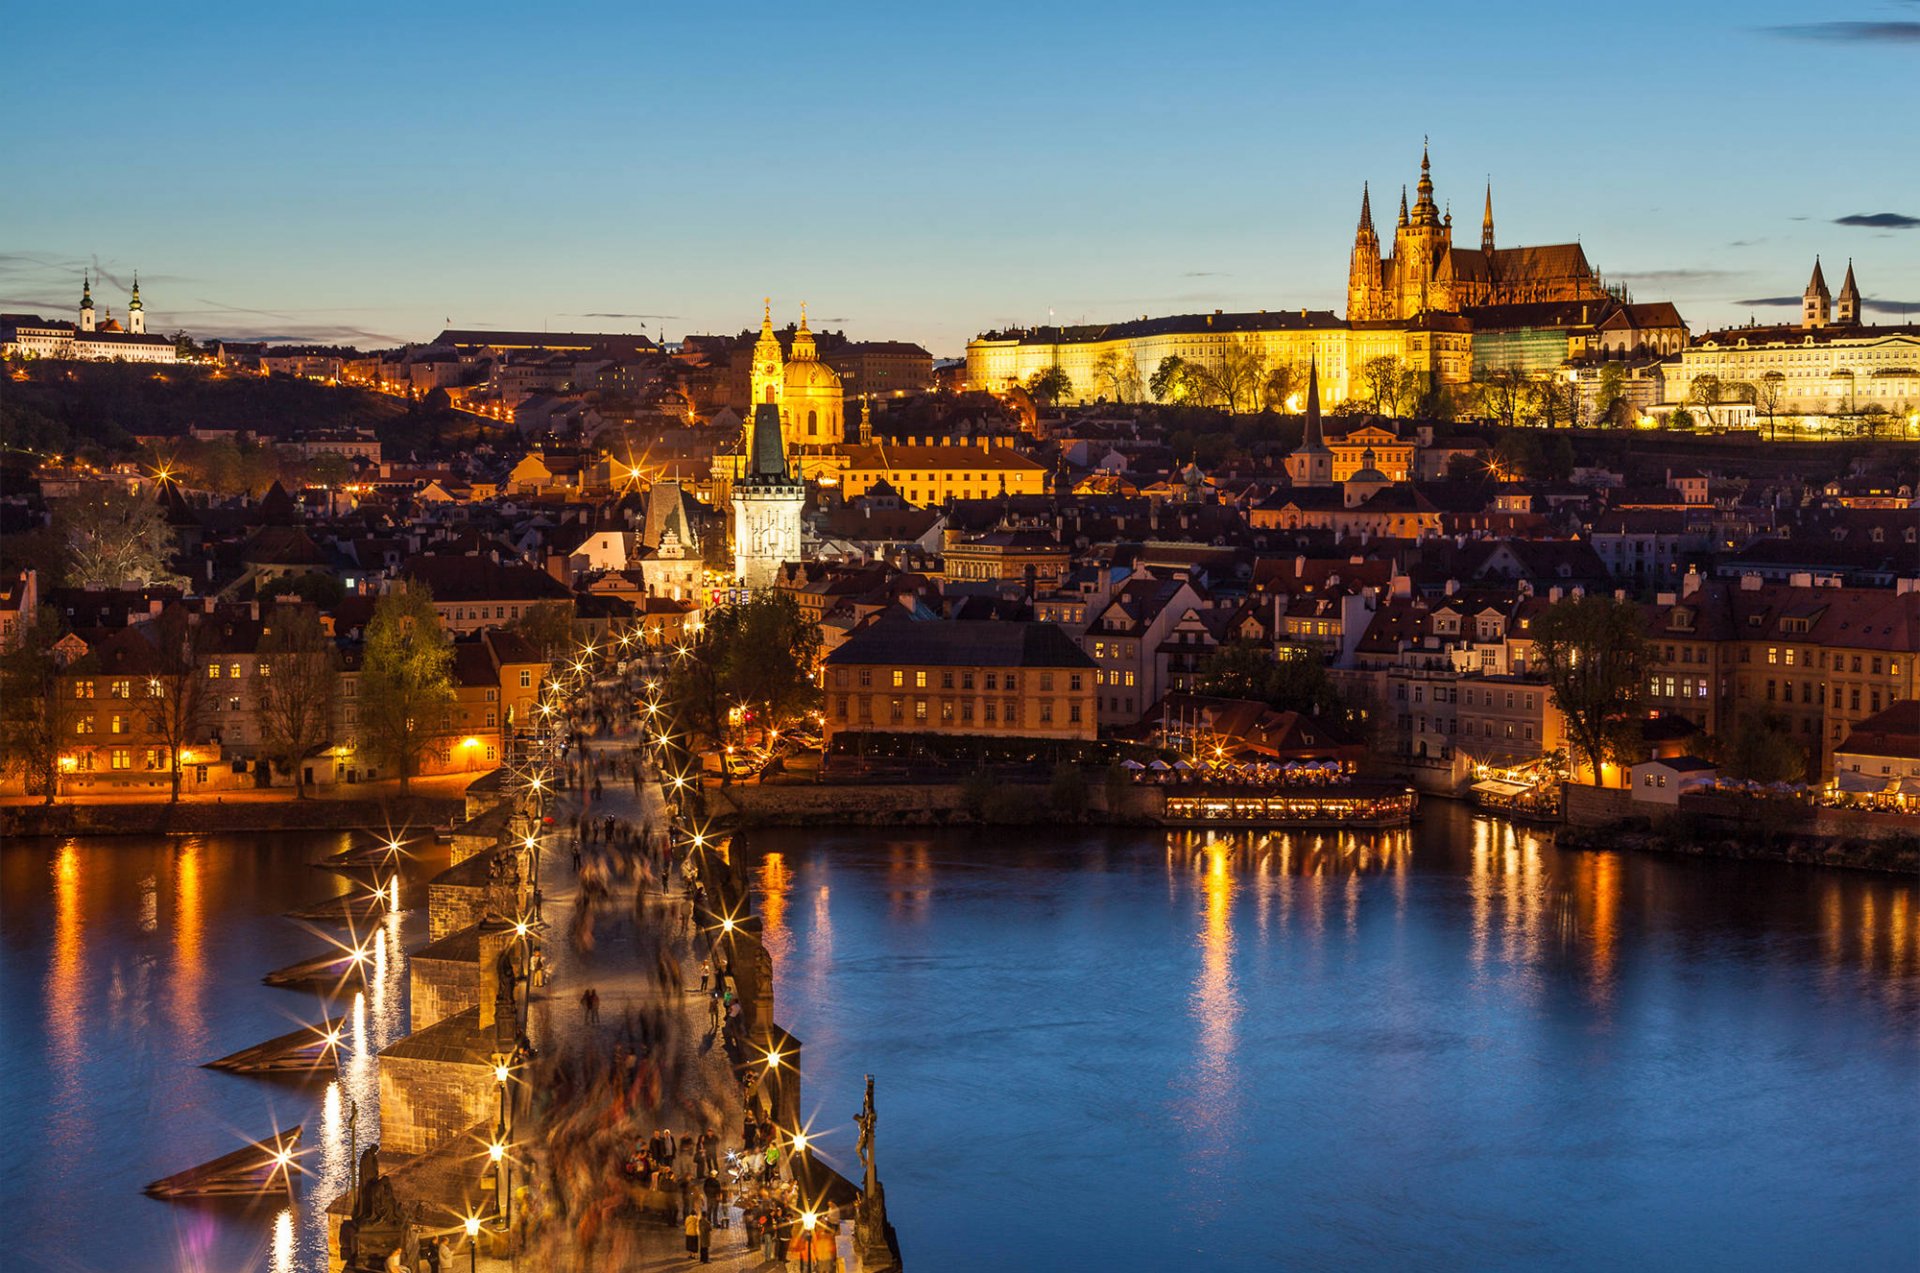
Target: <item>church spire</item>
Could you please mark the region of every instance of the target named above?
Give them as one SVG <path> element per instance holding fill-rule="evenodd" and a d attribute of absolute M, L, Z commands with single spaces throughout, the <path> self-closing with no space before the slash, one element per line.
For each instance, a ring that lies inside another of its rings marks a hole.
<path fill-rule="evenodd" d="M 83 293 L 79 309 L 79 327 L 81 331 L 91 332 L 96 329 L 95 309 L 90 290 L 90 273 L 83 273 Z"/>
<path fill-rule="evenodd" d="M 1413 210 L 1413 222 L 1419 225 L 1433 225 L 1438 223 L 1439 214 L 1433 199 L 1434 188 L 1430 173 L 1430 161 L 1426 142 L 1423 138 L 1423 150 L 1420 175 L 1416 188 L 1416 200 Z"/>
<path fill-rule="evenodd" d="M 872 433 L 870 409 L 870 395 L 862 394 L 862 402 L 861 417 L 858 430 L 858 441 L 864 445 L 872 443 Z"/>
<path fill-rule="evenodd" d="M 1491 203 L 1491 189 L 1489 180 L 1486 189 L 1485 207 L 1483 215 L 1482 236 L 1482 248 L 1483 252 L 1490 254 L 1494 251 L 1495 242 L 1493 213 Z"/>
<path fill-rule="evenodd" d="M 1803 327 L 1811 329 L 1827 327 L 1830 319 L 1831 296 L 1825 282 L 1819 258 L 1817 257 L 1811 278 L 1803 295 Z"/>
<path fill-rule="evenodd" d="M 1370 204 L 1370 190 L 1368 184 L 1363 182 L 1363 198 L 1359 221 L 1359 230 L 1362 235 L 1371 237 L 1375 234 Z"/>
<path fill-rule="evenodd" d="M 1861 320 L 1862 307 L 1860 294 L 1855 279 L 1851 259 L 1849 259 L 1847 271 L 1841 288 L 1837 296 L 1834 315 L 1835 322 L 1842 325 L 1857 325 Z"/>
<path fill-rule="evenodd" d="M 805 361 L 814 360 L 817 356 L 815 341 L 807 322 L 805 301 L 800 305 L 800 320 L 791 343 L 791 358 L 795 361 Z"/>
<path fill-rule="evenodd" d="M 1323 433 L 1316 358 L 1310 361 L 1309 383 L 1307 397 L 1305 431 L 1301 450 L 1314 452 L 1326 450 Z"/>
<path fill-rule="evenodd" d="M 145 334 L 144 306 L 140 294 L 137 270 L 134 275 L 131 294 L 128 306 L 129 330 L 135 334 Z"/>
<path fill-rule="evenodd" d="M 1405 185 L 1403 184 L 1401 195 L 1397 226 L 1403 229 L 1407 227 L 1409 223 L 1407 192 Z"/>

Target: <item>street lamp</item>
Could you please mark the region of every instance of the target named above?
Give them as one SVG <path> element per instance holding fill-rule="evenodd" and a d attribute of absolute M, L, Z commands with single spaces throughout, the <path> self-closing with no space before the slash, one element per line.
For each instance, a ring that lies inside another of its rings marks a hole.
<path fill-rule="evenodd" d="M 470 1259 L 470 1273 L 474 1273 L 477 1267 L 477 1240 L 481 1223 L 479 1217 L 474 1214 L 469 1214 L 463 1220 L 463 1227 L 469 1243 Z"/>

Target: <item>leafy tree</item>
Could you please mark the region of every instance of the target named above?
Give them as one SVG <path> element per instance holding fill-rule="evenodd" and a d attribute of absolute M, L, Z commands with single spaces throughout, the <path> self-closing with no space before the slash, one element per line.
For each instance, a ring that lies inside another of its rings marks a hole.
<path fill-rule="evenodd" d="M 1683 406 L 1677 408 L 1669 415 L 1667 423 L 1669 428 L 1674 430 L 1691 431 L 1695 426 L 1695 419 L 1691 411 Z"/>
<path fill-rule="evenodd" d="M 1374 412 L 1392 417 L 1399 417 L 1417 401 L 1422 388 L 1420 375 L 1404 365 L 1398 357 L 1380 356 L 1366 361 L 1361 368 L 1362 384 Z"/>
<path fill-rule="evenodd" d="M 1266 702 L 1275 709 L 1344 718 L 1345 710 L 1318 651 L 1304 646 L 1283 644 L 1272 650 L 1252 641 L 1232 641 L 1213 652 L 1203 670 L 1198 685 L 1201 694 Z"/>
<path fill-rule="evenodd" d="M 59 751 L 68 714 L 67 701 L 60 696 L 60 662 L 53 648 L 61 635 L 59 616 L 52 608 L 43 606 L 25 620 L 13 645 L 0 652 L 0 758 L 9 772 L 21 778 L 28 793 L 40 795 L 49 806 L 57 796 Z"/>
<path fill-rule="evenodd" d="M 1723 385 L 1719 377 L 1709 372 L 1695 377 L 1690 383 L 1688 401 L 1702 408 L 1710 427 L 1715 423 L 1712 408 L 1723 400 Z"/>
<path fill-rule="evenodd" d="M 522 616 L 508 625 L 509 630 L 523 637 L 549 661 L 574 648 L 580 635 L 574 601 L 540 602 L 528 608 Z"/>
<path fill-rule="evenodd" d="M 96 589 L 165 584 L 175 580 L 169 567 L 174 548 L 174 533 L 159 505 L 147 496 L 118 483 L 101 483 L 82 494 L 58 500 L 54 512 L 54 524 L 68 557 L 67 581 L 73 586 Z"/>
<path fill-rule="evenodd" d="M 407 791 L 431 743 L 445 732 L 456 695 L 452 681 L 453 649 L 432 602 L 431 594 L 422 584 L 400 583 L 381 597 L 366 628 L 358 700 L 360 721 L 372 756 L 399 775 L 403 792 Z"/>
<path fill-rule="evenodd" d="M 1626 369 L 1623 363 L 1616 361 L 1608 361 L 1599 369 L 1595 397 L 1596 416 L 1604 420 L 1613 416 L 1619 404 L 1624 401 L 1627 381 Z"/>
<path fill-rule="evenodd" d="M 1049 804 L 1056 814 L 1069 820 L 1078 821 L 1085 815 L 1089 801 L 1087 785 L 1080 766 L 1071 763 L 1063 762 L 1056 765 L 1051 775 L 1048 797 Z"/>
<path fill-rule="evenodd" d="M 1623 759 L 1626 727 L 1638 728 L 1648 647 L 1639 607 L 1604 595 L 1588 594 L 1566 599 L 1548 608 L 1534 623 L 1534 649 L 1556 705 L 1564 715 L 1572 748 L 1585 756 L 1599 786 L 1604 761 Z"/>
<path fill-rule="evenodd" d="M 724 735 L 729 711 L 733 705 L 753 706 L 764 724 L 783 728 L 817 705 L 819 694 L 812 675 L 820 650 L 819 628 L 805 620 L 792 596 L 782 592 L 768 592 L 712 612 L 688 644 L 686 657 L 676 656 L 667 688 L 678 720 L 688 728 L 717 739 Z"/>
<path fill-rule="evenodd" d="M 283 770 L 292 775 L 297 798 L 305 798 L 304 761 L 330 739 L 340 671 L 338 651 L 315 609 L 304 606 L 280 606 L 273 612 L 260 648 L 261 674 L 256 678 L 257 712 L 264 740 Z"/>
<path fill-rule="evenodd" d="M 1268 410 L 1278 412 L 1288 411 L 1288 402 L 1305 380 L 1293 364 L 1281 364 L 1268 369 L 1261 387 L 1261 404 Z"/>
<path fill-rule="evenodd" d="M 1191 396 L 1194 366 L 1176 354 L 1164 357 L 1148 381 L 1148 389 L 1155 401 L 1160 402 L 1178 401 Z"/>
<path fill-rule="evenodd" d="M 203 660 L 208 652 L 207 630 L 197 622 L 196 615 L 182 606 L 173 606 L 153 621 L 154 659 L 140 702 L 147 729 L 163 743 L 169 762 L 170 802 L 179 802 L 183 776 L 182 754 L 201 734 L 212 698 Z"/>
<path fill-rule="evenodd" d="M 1808 755 L 1792 733 L 1790 720 L 1778 713 L 1748 712 L 1739 716 L 1729 737 L 1719 741 L 1715 750 L 1730 776 L 1756 782 L 1798 782 L 1806 776 Z"/>
<path fill-rule="evenodd" d="M 1071 379 L 1065 371 L 1056 364 L 1043 370 L 1033 373 L 1026 382 L 1027 393 L 1037 402 L 1056 403 L 1071 396 L 1073 387 Z"/>

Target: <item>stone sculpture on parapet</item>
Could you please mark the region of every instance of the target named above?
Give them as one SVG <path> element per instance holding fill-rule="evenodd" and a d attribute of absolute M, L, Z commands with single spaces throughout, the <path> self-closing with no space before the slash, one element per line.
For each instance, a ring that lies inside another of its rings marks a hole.
<path fill-rule="evenodd" d="M 885 1273 L 902 1269 L 897 1236 L 886 1216 L 883 1184 L 879 1181 L 875 1164 L 874 1133 L 877 1117 L 875 1109 L 873 1075 L 867 1075 L 864 1108 L 853 1118 L 860 1130 L 857 1151 L 863 1167 L 863 1183 L 861 1195 L 856 1205 L 854 1243 L 863 1273 Z"/>

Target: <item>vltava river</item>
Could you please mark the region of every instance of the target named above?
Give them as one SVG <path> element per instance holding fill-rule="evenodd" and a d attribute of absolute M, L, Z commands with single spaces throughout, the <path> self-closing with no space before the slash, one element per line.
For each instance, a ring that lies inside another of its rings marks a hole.
<path fill-rule="evenodd" d="M 849 1176 L 863 1073 L 877 1074 L 879 1164 L 910 1269 L 1475 1268 L 1891 1269 L 1920 1267 L 1920 919 L 1913 881 L 1780 866 L 1557 852 L 1540 837 L 1435 801 L 1414 831 L 1378 836 L 1067 832 L 1045 829 L 927 834 L 759 832 L 750 837 L 785 1023 L 804 1041 L 805 1103 Z"/>
<path fill-rule="evenodd" d="M 805 1041 L 806 1099 L 827 1152 L 850 1173 L 862 1073 L 878 1075 L 880 1163 L 912 1270 L 1443 1267 L 1899 1268 L 1919 1257 L 1920 946 L 1912 881 L 1781 867 L 1558 853 L 1531 836 L 1434 801 L 1413 833 L 1359 839 L 1005 830 L 985 834 L 759 833 L 740 847 L 761 886 L 784 1020 Z M 405 948 L 423 940 L 418 909 L 362 935 L 377 964 L 367 992 L 332 1005 L 353 1022 L 341 1071 L 314 1083 L 273 1082 L 200 1069 L 201 1063 L 322 1016 L 316 996 L 261 986 L 260 975 L 346 937 L 330 925 L 304 929 L 281 914 L 348 886 L 308 864 L 344 846 L 339 835 L 20 841 L 0 846 L 0 1054 L 6 1085 L 0 1195 L 5 1269 L 280 1270 L 321 1268 L 322 1206 L 346 1180 L 350 1112 L 364 1146 L 377 1102 L 373 1051 L 405 1029 Z M 302 1195 L 246 1207 L 166 1204 L 141 1197 L 142 1184 L 295 1122 L 306 1126 Z"/>

